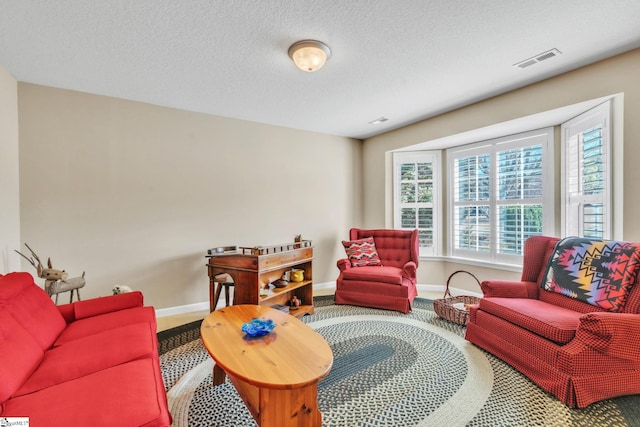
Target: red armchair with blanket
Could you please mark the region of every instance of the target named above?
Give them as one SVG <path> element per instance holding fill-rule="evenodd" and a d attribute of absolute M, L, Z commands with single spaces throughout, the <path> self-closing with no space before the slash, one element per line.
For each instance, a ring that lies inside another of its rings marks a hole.
<path fill-rule="evenodd" d="M 349 233 L 351 241 L 343 241 L 348 258 L 338 260 L 337 265 L 340 273 L 336 282 L 335 303 L 386 309 L 408 313 L 417 294 L 416 281 L 416 272 L 419 260 L 418 241 L 418 231 L 381 229 L 367 230 L 352 228 Z"/>
<path fill-rule="evenodd" d="M 640 331 L 640 287 L 637 283 L 640 263 L 640 244 L 627 242 L 599 241 L 576 238 L 560 239 L 536 235 L 525 242 L 522 277 L 520 281 L 486 281 L 481 284 L 484 295 L 477 305 L 472 306 L 466 332 L 466 339 L 502 359 L 517 369 L 546 391 L 555 396 L 569 406 L 583 408 L 594 402 L 618 396 L 640 393 L 640 348 L 636 342 Z"/>
<path fill-rule="evenodd" d="M 0 277 L 0 417 L 28 417 L 31 427 L 104 427 L 123 426 L 166 427 L 172 423 L 159 362 L 155 312 L 152 307 L 143 306 L 143 297 L 140 291 L 86 300 L 56 307 L 44 290 L 35 284 L 32 276 L 27 273 L 11 273 Z"/>

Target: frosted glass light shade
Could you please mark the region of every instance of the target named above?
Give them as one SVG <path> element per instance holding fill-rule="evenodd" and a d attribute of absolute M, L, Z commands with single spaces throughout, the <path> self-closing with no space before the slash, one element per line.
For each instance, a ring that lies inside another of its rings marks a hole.
<path fill-rule="evenodd" d="M 313 40 L 305 40 L 294 43 L 289 49 L 289 55 L 299 69 L 308 72 L 313 72 L 323 67 L 331 52 L 328 46 L 321 42 Z"/>

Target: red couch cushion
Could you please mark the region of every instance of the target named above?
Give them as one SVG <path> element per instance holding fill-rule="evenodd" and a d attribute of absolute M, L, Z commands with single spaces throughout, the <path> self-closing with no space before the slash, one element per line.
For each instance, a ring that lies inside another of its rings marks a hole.
<path fill-rule="evenodd" d="M 537 277 L 537 281 L 538 285 L 542 285 L 543 280 L 545 279 L 546 273 L 546 266 L 549 259 L 552 255 L 554 251 L 556 243 L 557 243 L 559 239 L 551 238 L 546 241 L 546 246 L 543 257 L 540 261 L 542 264 L 538 267 L 539 269 Z M 529 261 L 530 264 L 533 264 L 533 261 Z M 523 271 L 523 276 L 525 274 Z M 532 273 L 529 274 L 532 275 Z"/>
<path fill-rule="evenodd" d="M 565 308 L 552 305 L 539 300 L 524 298 L 504 298 L 494 297 L 492 298 L 482 298 L 479 303 L 480 309 L 503 319 L 543 337 L 560 344 L 566 344 L 574 338 L 582 313 Z"/>
<path fill-rule="evenodd" d="M 353 280 L 385 283 L 401 285 L 402 283 L 402 271 L 400 268 L 387 266 L 366 266 L 364 267 L 360 267 L 348 269 L 343 272 L 343 278 L 346 280 Z"/>
<path fill-rule="evenodd" d="M 8 399 L 27 379 L 37 367 L 43 357 L 43 351 L 33 337 L 7 312 L 0 308 L 0 404 Z"/>
<path fill-rule="evenodd" d="M 153 307 L 148 306 L 146 307 L 138 307 L 114 312 L 75 321 L 69 324 L 54 345 L 59 346 L 74 340 L 96 334 L 106 330 L 120 327 L 135 323 L 149 323 L 154 329 L 156 325 L 155 314 Z"/>
<path fill-rule="evenodd" d="M 553 305 L 565 308 L 582 313 L 597 312 L 603 312 L 605 309 L 575 299 L 556 293 L 540 289 L 539 292 L 539 300 Z"/>
<path fill-rule="evenodd" d="M 121 426 L 137 426 L 156 427 L 171 425 L 170 415 L 165 410 L 166 396 L 160 371 L 156 361 L 151 358 L 144 358 L 110 368 L 67 382 L 9 400 L 3 406 L 2 417 L 29 416 L 31 426 L 63 427 L 76 426 L 108 427 Z"/>
<path fill-rule="evenodd" d="M 36 285 L 33 278 L 29 273 L 21 272 L 14 272 L 0 278 L 0 306 L 14 317 L 20 325 L 32 335 L 43 350 L 50 348 L 67 324 L 51 299 L 43 289 Z"/>
<path fill-rule="evenodd" d="M 79 301 L 73 304 L 74 312 L 74 320 L 81 319 L 116 311 L 136 307 L 143 307 L 143 294 L 139 291 L 125 293 L 92 299 L 83 301 Z"/>
<path fill-rule="evenodd" d="M 155 331 L 149 323 L 139 323 L 108 330 L 92 335 L 74 340 L 60 346 L 55 347 L 45 353 L 41 364 L 28 380 L 19 389 L 14 396 L 18 396 L 31 393 L 94 373 L 101 370 L 144 357 L 154 357 L 157 346 L 157 341 Z M 110 344 L 105 346 L 105 342 Z"/>

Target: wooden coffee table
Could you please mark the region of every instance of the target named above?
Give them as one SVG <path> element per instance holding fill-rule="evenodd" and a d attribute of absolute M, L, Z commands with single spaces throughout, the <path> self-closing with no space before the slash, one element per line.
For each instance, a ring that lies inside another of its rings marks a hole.
<path fill-rule="evenodd" d="M 221 384 L 227 375 L 235 387 L 258 425 L 262 427 L 306 427 L 321 426 L 321 415 L 317 403 L 317 383 L 330 372 L 333 362 L 332 350 L 322 336 L 298 319 L 281 311 L 266 306 L 250 305 L 235 305 L 214 311 L 203 320 L 201 327 L 201 337 L 204 345 L 216 363 L 214 367 L 214 386 Z M 241 325 L 255 318 L 272 319 L 277 325 L 270 334 L 257 338 L 248 338 L 241 330 Z"/>

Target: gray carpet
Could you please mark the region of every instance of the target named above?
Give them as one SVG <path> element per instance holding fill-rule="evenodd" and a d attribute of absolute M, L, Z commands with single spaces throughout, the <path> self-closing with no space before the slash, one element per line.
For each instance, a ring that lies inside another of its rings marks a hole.
<path fill-rule="evenodd" d="M 640 396 L 629 396 L 596 403 L 582 410 L 569 408 L 543 391 L 508 365 L 464 340 L 464 328 L 436 317 L 429 300 L 417 299 L 412 313 L 406 315 L 389 311 L 349 306 L 334 306 L 331 297 L 315 298 L 316 313 L 302 319 L 326 338 L 334 353 L 334 364 L 329 375 L 319 383 L 318 404 L 323 416 L 323 426 L 510 426 L 640 426 Z M 162 370 L 175 427 L 219 426 L 226 427 L 256 425 L 233 387 L 228 381 L 217 387 L 212 387 L 212 371 L 213 363 L 199 339 L 199 321 L 183 327 L 159 333 Z"/>

